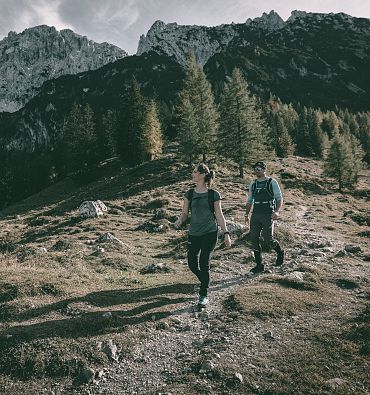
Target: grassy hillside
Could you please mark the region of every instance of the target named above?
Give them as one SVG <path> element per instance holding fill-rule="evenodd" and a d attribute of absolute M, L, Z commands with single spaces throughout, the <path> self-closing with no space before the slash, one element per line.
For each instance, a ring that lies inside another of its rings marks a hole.
<path fill-rule="evenodd" d="M 83 185 L 75 180 L 68 179 L 3 211 L 0 218 L 0 394 L 39 394 L 152 394 L 163 393 L 186 394 L 365 394 L 369 392 L 369 242 L 370 226 L 368 193 L 369 171 L 363 171 L 357 191 L 339 195 L 333 182 L 321 177 L 321 162 L 297 157 L 270 162 L 270 173 L 282 183 L 285 199 L 282 219 L 277 225 L 276 234 L 287 250 L 286 264 L 280 268 L 273 267 L 274 254 L 264 253 L 269 272 L 254 277 L 248 274 L 252 264 L 248 233 L 233 237 L 233 246 L 228 250 L 219 242 L 212 260 L 211 304 L 204 313 L 194 311 L 195 281 L 186 264 L 186 229 L 175 230 L 171 225 L 180 211 L 183 192 L 190 187 L 190 169 L 178 162 L 173 153 L 167 153 L 162 159 L 130 169 L 121 169 L 118 161 L 112 160 L 102 164 L 98 179 Z M 222 195 L 225 216 L 239 222 L 243 221 L 246 182 L 236 177 L 237 169 L 229 164 L 218 164 L 216 188 Z M 78 207 L 83 201 L 102 199 L 109 211 L 102 217 L 91 219 L 78 218 Z M 121 240 L 122 244 L 98 244 L 95 240 L 108 232 Z M 164 264 L 164 272 L 143 274 L 141 269 L 150 264 Z M 109 356 L 98 346 L 110 341 L 118 347 L 117 353 Z M 95 376 L 94 382 L 86 383 L 86 368 L 90 368 Z M 96 252 L 99 245 L 105 252 Z"/>

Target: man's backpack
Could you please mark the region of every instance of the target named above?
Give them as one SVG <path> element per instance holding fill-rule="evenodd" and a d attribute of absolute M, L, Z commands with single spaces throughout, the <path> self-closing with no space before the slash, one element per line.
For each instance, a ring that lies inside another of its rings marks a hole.
<path fill-rule="evenodd" d="M 214 215 L 214 201 L 215 203 L 214 194 L 214 190 L 212 189 L 208 189 L 208 202 L 210 210 Z M 188 193 L 189 207 L 191 210 L 191 206 L 194 192 L 194 188 L 191 188 Z"/>
<path fill-rule="evenodd" d="M 270 176 L 267 181 L 266 187 L 266 191 L 268 192 L 272 199 L 274 198 L 274 194 L 272 186 L 272 179 Z M 257 178 L 252 185 L 252 196 L 254 197 L 257 186 Z"/>

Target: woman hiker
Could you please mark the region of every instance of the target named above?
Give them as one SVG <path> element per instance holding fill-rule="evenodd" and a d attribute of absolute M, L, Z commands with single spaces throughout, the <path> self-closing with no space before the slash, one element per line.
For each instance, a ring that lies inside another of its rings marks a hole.
<path fill-rule="evenodd" d="M 188 265 L 190 269 L 197 277 L 200 282 L 199 297 L 198 304 L 203 307 L 208 304 L 208 289 L 210 281 L 210 260 L 211 254 L 217 242 L 218 224 L 223 232 L 225 245 L 230 248 L 231 244 L 230 234 L 227 230 L 225 219 L 221 207 L 221 197 L 218 191 L 211 189 L 211 185 L 215 177 L 215 172 L 210 170 L 205 164 L 199 164 L 192 173 L 192 180 L 196 186 L 185 193 L 182 211 L 180 216 L 173 225 L 178 229 L 187 218 L 190 207 L 191 213 L 190 228 L 188 234 Z"/>

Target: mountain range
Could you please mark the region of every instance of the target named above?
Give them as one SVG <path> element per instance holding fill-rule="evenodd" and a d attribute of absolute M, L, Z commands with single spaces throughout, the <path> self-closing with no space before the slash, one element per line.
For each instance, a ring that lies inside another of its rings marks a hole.
<path fill-rule="evenodd" d="M 368 71 L 370 60 L 370 19 L 352 17 L 345 14 L 318 14 L 295 11 L 285 23 L 275 12 L 271 12 L 242 24 L 232 24 L 213 27 L 195 26 L 184 26 L 156 21 L 145 36 L 140 37 L 137 55 L 127 57 L 125 52 L 108 44 L 96 44 L 69 31 L 58 32 L 54 29 L 43 26 L 27 30 L 19 35 L 9 34 L 0 44 L 1 51 L 0 70 L 9 70 L 12 58 L 14 64 L 21 64 L 28 57 L 38 59 L 32 72 L 38 75 L 42 87 L 30 88 L 29 75 L 23 75 L 22 83 L 14 83 L 20 74 L 5 72 L 8 77 L 2 80 L 2 89 L 10 92 L 8 97 L 18 106 L 18 111 L 0 113 L 0 145 L 9 149 L 24 149 L 33 150 L 36 146 L 51 143 L 60 132 L 63 122 L 74 102 L 91 105 L 95 113 L 101 114 L 108 109 L 118 109 L 126 88 L 134 75 L 145 94 L 168 103 L 173 104 L 182 85 L 183 67 L 190 51 L 194 51 L 198 62 L 202 64 L 218 98 L 227 75 L 231 74 L 234 67 L 239 67 L 246 78 L 253 93 L 266 100 L 271 95 L 278 96 L 283 101 L 327 109 L 338 107 L 359 111 L 369 109 L 370 99 L 370 77 Z M 29 49 L 9 51 L 10 42 L 22 42 L 21 36 L 29 35 Z M 68 46 L 63 41 L 67 35 L 71 39 Z M 68 47 L 70 55 L 64 56 Z M 47 72 L 39 73 L 46 66 Z"/>
<path fill-rule="evenodd" d="M 68 74 L 76 74 L 84 71 L 96 69 L 128 55 L 125 51 L 113 45 L 106 43 L 98 44 L 84 36 L 79 35 L 68 29 L 58 31 L 53 27 L 42 25 L 27 29 L 21 33 L 9 32 L 8 36 L 0 41 L 0 111 L 14 112 L 20 109 L 33 97 L 38 93 L 44 82 Z"/>

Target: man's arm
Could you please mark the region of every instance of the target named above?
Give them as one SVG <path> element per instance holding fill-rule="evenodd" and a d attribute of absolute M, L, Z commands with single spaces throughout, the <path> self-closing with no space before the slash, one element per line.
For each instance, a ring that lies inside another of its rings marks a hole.
<path fill-rule="evenodd" d="M 283 201 L 283 199 L 280 187 L 278 183 L 274 178 L 272 181 L 272 189 L 274 194 L 275 202 L 276 200 L 276 205 L 272 218 L 274 219 L 272 220 L 277 220 L 280 216 L 280 211 L 282 207 Z"/>
<path fill-rule="evenodd" d="M 246 206 L 245 217 L 245 224 L 248 225 L 249 225 L 249 215 L 252 208 L 254 199 L 253 198 L 253 194 L 252 189 L 253 181 L 249 184 L 248 194 Z"/>

